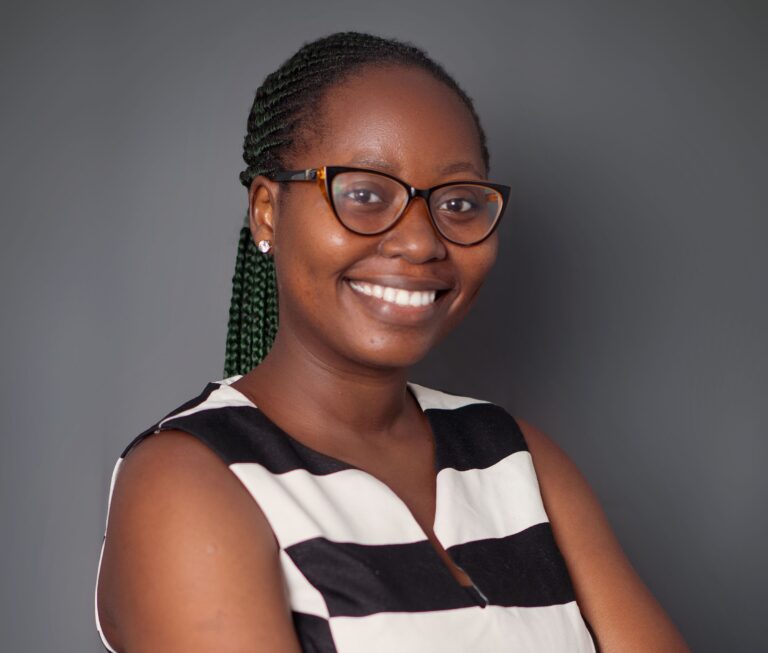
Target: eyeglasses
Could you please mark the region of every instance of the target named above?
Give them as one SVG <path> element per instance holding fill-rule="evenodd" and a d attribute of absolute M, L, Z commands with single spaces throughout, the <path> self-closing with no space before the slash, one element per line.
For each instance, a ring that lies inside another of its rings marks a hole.
<path fill-rule="evenodd" d="M 486 239 L 495 230 L 506 207 L 510 191 L 509 186 L 483 181 L 451 181 L 425 189 L 418 189 L 389 174 L 361 168 L 333 166 L 300 170 L 281 170 L 269 176 L 276 181 L 316 181 L 338 220 L 350 231 L 363 235 L 379 234 L 393 227 L 415 197 L 422 197 L 427 205 L 431 221 L 439 233 L 450 242 L 461 245 L 475 245 Z"/>

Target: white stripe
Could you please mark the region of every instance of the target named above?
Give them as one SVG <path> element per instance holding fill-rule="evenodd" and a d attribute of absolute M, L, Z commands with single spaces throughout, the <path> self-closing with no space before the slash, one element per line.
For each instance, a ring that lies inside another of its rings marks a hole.
<path fill-rule="evenodd" d="M 234 388 L 227 385 L 223 385 L 210 393 L 207 398 L 200 403 L 188 409 L 177 414 L 166 417 L 159 424 L 155 431 L 157 433 L 166 421 L 194 414 L 206 410 L 218 409 L 231 406 L 233 407 L 242 406 L 255 407 L 253 403 L 244 395 Z"/>
<path fill-rule="evenodd" d="M 453 410 L 467 405 L 476 404 L 486 404 L 491 402 L 484 400 L 468 397 L 450 394 L 442 391 L 417 384 L 412 382 L 408 382 L 422 410 L 433 409 Z"/>
<path fill-rule="evenodd" d="M 285 578 L 287 588 L 289 604 L 292 610 L 322 617 L 327 619 L 329 615 L 326 603 L 321 593 L 311 584 L 286 552 L 281 549 L 280 554 L 281 567 Z"/>
<path fill-rule="evenodd" d="M 113 468 L 108 497 L 107 514 L 105 522 L 105 529 L 98 562 L 94 592 L 94 600 L 95 620 L 98 633 L 105 648 L 111 653 L 118 653 L 110 645 L 105 636 L 100 622 L 98 608 L 98 585 L 104 551 L 106 540 L 106 526 L 108 525 L 109 515 L 113 493 L 117 476 L 123 459 L 119 457 Z"/>
<path fill-rule="evenodd" d="M 437 498 L 435 534 L 445 548 L 479 539 L 506 537 L 548 520 L 539 492 L 539 486 L 530 453 L 526 451 L 519 451 L 508 456 L 487 468 L 461 471 L 451 468 L 444 468 L 437 474 Z"/>
<path fill-rule="evenodd" d="M 281 474 L 274 474 L 258 463 L 234 463 L 229 467 L 247 488 L 265 514 L 281 547 L 286 548 L 301 541 L 320 536 L 336 542 L 350 542 L 367 545 L 401 544 L 425 540 L 425 535 L 405 504 L 387 485 L 368 473 L 355 469 L 344 470 L 326 475 L 314 475 L 304 469 L 297 469 Z"/>
<path fill-rule="evenodd" d="M 595 653 L 594 646 L 574 601 L 563 605 L 527 608 L 492 606 L 428 612 L 390 612 L 361 617 L 331 617 L 330 626 L 337 649 L 341 652 L 363 651 L 371 653 L 466 653 L 471 650 L 480 653 L 499 653 L 540 651 L 550 653 Z"/>
<path fill-rule="evenodd" d="M 353 468 L 326 475 L 315 475 L 302 468 L 275 475 L 258 463 L 235 463 L 229 466 L 262 508 L 281 546 L 285 547 L 320 535 L 334 542 L 351 542 L 369 545 L 400 544 L 425 540 L 426 536 L 406 505 L 387 485 L 368 473 Z M 530 453 L 521 451 L 510 455 L 488 468 L 460 471 L 447 467 L 437 474 L 437 497 L 435 534 L 445 548 L 479 539 L 506 537 L 548 520 L 542 501 Z"/>

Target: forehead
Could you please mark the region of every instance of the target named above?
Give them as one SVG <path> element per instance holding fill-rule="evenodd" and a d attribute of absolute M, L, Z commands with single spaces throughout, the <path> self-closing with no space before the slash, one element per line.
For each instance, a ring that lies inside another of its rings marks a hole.
<path fill-rule="evenodd" d="M 322 98 L 316 118 L 322 125 L 317 138 L 313 139 L 304 152 L 310 165 L 361 165 L 378 168 L 407 177 L 411 183 L 426 185 L 439 182 L 442 170 L 451 165 L 465 176 L 483 176 L 484 168 L 478 132 L 470 111 L 453 90 L 426 71 L 416 68 L 391 65 L 383 66 L 366 65 L 355 70 L 340 83 L 330 88 Z M 461 162 L 467 170 L 461 170 Z"/>

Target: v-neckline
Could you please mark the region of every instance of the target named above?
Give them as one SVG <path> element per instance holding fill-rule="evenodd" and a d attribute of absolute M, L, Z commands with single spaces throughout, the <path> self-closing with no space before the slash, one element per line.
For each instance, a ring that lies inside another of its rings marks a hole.
<path fill-rule="evenodd" d="M 443 571 L 448 574 L 455 585 L 470 595 L 481 608 L 489 604 L 489 600 L 467 573 L 456 561 L 440 539 L 435 529 L 441 502 L 440 485 L 437 481 L 437 476 L 440 471 L 439 462 L 442 458 L 440 440 L 437 431 L 437 426 L 425 408 L 413 383 L 406 380 L 406 388 L 412 395 L 421 414 L 426 418 L 433 444 L 433 469 L 435 488 L 435 510 L 432 519 L 432 534 L 455 566 L 463 571 L 473 584 L 467 585 L 460 583 L 437 550 L 405 501 L 386 483 L 371 473 L 355 465 L 309 446 L 292 436 L 265 414 L 250 397 L 231 384 L 244 376 L 236 375 L 213 382 L 220 386 L 227 386 L 245 400 L 249 405 L 258 410 L 261 415 L 272 428 L 289 442 L 309 451 L 314 455 L 347 469 L 355 470 L 382 487 L 400 503 L 429 546 Z"/>

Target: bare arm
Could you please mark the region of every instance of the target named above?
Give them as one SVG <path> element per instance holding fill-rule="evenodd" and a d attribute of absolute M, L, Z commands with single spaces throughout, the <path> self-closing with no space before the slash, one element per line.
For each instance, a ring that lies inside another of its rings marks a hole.
<path fill-rule="evenodd" d="M 689 649 L 673 623 L 630 564 L 610 526 L 597 498 L 584 477 L 564 452 L 544 433 L 516 417 L 527 441 L 539 480 L 543 500 L 559 547 L 566 561 L 580 608 L 594 630 L 602 653 L 646 653 L 650 651 L 662 651 L 666 653 L 691 653 Z"/>
<path fill-rule="evenodd" d="M 171 430 L 156 433 L 138 445 L 123 461 L 113 495 L 99 585 L 99 610 L 107 639 L 121 653 L 145 653 L 168 650 L 195 653 L 299 653 L 300 649 L 292 624 L 278 558 L 279 549 L 263 512 L 225 464 L 207 447 L 189 434 Z"/>

